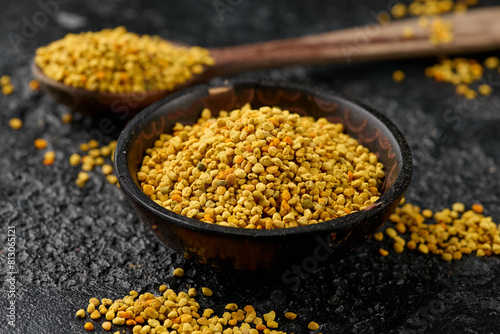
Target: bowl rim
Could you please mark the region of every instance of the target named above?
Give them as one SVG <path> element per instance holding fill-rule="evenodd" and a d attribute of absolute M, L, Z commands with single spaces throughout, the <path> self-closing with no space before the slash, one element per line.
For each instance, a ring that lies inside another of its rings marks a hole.
<path fill-rule="evenodd" d="M 238 79 L 234 80 L 226 80 L 222 83 L 214 84 L 200 84 L 169 95 L 145 108 L 130 121 L 121 132 L 116 144 L 114 162 L 119 184 L 125 195 L 141 206 L 155 215 L 177 227 L 205 234 L 230 236 L 234 238 L 273 238 L 282 236 L 303 235 L 316 235 L 320 233 L 331 233 L 346 228 L 351 228 L 364 220 L 367 216 L 382 212 L 395 200 L 404 194 L 410 183 L 413 171 L 411 151 L 403 135 L 397 127 L 385 116 L 371 107 L 352 97 L 337 93 L 325 88 L 309 85 L 264 79 Z M 207 96 L 210 89 L 227 88 L 242 89 L 264 87 L 299 91 L 313 97 L 331 99 L 332 97 L 354 105 L 363 109 L 379 120 L 389 131 L 396 141 L 402 160 L 399 174 L 394 182 L 387 190 L 370 208 L 321 223 L 290 228 L 269 229 L 245 229 L 211 224 L 177 214 L 162 207 L 145 195 L 132 178 L 127 163 L 127 148 L 136 128 L 142 124 L 152 114 L 156 112 L 158 108 L 182 97 L 203 93 Z"/>

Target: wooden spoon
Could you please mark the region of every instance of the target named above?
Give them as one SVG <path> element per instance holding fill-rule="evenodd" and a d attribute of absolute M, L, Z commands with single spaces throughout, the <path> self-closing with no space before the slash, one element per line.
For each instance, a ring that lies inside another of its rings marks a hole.
<path fill-rule="evenodd" d="M 294 65 L 304 65 L 328 63 L 344 63 L 430 56 L 442 54 L 453 54 L 488 51 L 500 48 L 500 6 L 496 6 L 470 10 L 463 14 L 448 14 L 441 17 L 452 23 L 453 42 L 435 45 L 429 42 L 429 30 L 419 26 L 416 18 L 400 20 L 384 25 L 374 24 L 314 35 L 245 45 L 215 48 L 208 49 L 215 62 L 215 66 L 207 67 L 202 74 L 179 86 L 173 91 L 151 91 L 144 93 L 100 93 L 72 87 L 51 79 L 44 75 L 33 61 L 32 71 L 35 78 L 40 81 L 41 85 L 60 102 L 74 110 L 88 114 L 110 111 L 124 118 L 132 116 L 145 107 L 171 93 L 198 83 L 205 82 L 214 77 L 258 69 Z M 408 27 L 414 31 L 412 38 L 405 38 L 402 33 L 403 29 Z"/>

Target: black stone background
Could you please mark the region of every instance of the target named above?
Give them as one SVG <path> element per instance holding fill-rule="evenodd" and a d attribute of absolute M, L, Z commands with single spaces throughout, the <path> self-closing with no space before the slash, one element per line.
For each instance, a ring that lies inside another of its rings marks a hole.
<path fill-rule="evenodd" d="M 0 295 L 0 333 L 84 333 L 83 320 L 75 318 L 76 309 L 85 308 L 89 297 L 122 298 L 131 288 L 141 292 L 154 291 L 164 282 L 176 290 L 209 286 L 216 292 L 213 297 L 198 297 L 203 307 L 213 307 L 221 315 L 226 303 L 253 304 L 264 312 L 275 309 L 282 331 L 308 334 L 307 325 L 312 319 L 320 324 L 319 333 L 500 333 L 500 258 L 466 256 L 460 261 L 445 263 L 439 257 L 410 252 L 382 257 L 377 254 L 380 247 L 392 248 L 388 240 L 380 243 L 370 240 L 351 255 L 303 279 L 297 292 L 279 279 L 239 277 L 203 268 L 170 251 L 137 219 L 118 188 L 107 183 L 99 172 L 92 172 L 91 179 L 83 190 L 73 184 L 79 169 L 69 166 L 68 155 L 78 150 L 78 145 L 95 137 L 97 125 L 89 118 L 77 116 L 72 124 L 63 124 L 59 117 L 68 111 L 44 94 L 30 91 L 27 86 L 31 77 L 28 65 L 36 48 L 62 37 L 67 33 L 126 25 L 129 30 L 139 33 L 159 34 L 165 38 L 208 47 L 246 43 L 317 33 L 374 22 L 374 14 L 387 9 L 390 3 L 384 0 L 358 1 L 224 1 L 232 9 L 219 16 L 211 0 L 163 1 L 91 0 L 87 1 L 63 0 L 55 14 L 15 51 L 9 39 L 13 34 L 22 35 L 23 18 L 31 21 L 43 8 L 35 1 L 16 0 L 0 3 L 0 74 L 10 74 L 16 89 L 12 96 L 0 96 L 0 211 L 1 233 L 0 272 L 3 285 L 7 269 L 6 240 L 7 226 L 15 226 L 17 238 L 16 328 L 7 325 L 5 315 L 8 300 L 4 290 Z M 459 200 L 469 206 L 476 202 L 482 203 L 496 222 L 500 222 L 500 150 L 499 73 L 489 71 L 485 78 L 496 90 L 491 96 L 470 102 L 456 95 L 452 85 L 433 81 L 424 76 L 424 69 L 437 61 L 431 58 L 380 63 L 288 68 L 247 73 L 239 77 L 268 78 L 313 84 L 351 95 L 378 109 L 395 123 L 406 136 L 413 152 L 415 169 L 412 183 L 407 193 L 407 201 L 438 211 Z M 54 166 L 42 165 L 43 153 L 34 149 L 33 140 L 39 137 L 46 138 L 57 155 Z M 24 127 L 16 132 L 6 123 L 13 116 L 23 119 Z M 392 71 L 402 69 L 408 78 L 397 85 L 391 80 Z M 67 27 L 68 13 L 79 15 L 73 22 L 84 24 L 74 29 Z M 186 276 L 175 280 L 171 273 L 175 267 L 185 268 Z M 299 318 L 292 322 L 283 317 L 285 311 L 298 312 Z M 101 141 L 106 143 L 118 136 L 117 131 L 105 135 Z M 101 321 L 97 322 L 95 333 L 102 333 Z M 475 56 L 481 61 L 494 52 Z M 481 5 L 493 5 L 495 1 L 481 1 Z"/>

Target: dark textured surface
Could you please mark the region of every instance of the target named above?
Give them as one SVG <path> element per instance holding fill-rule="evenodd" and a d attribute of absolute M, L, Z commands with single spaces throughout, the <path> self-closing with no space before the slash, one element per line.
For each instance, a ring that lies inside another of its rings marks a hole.
<path fill-rule="evenodd" d="M 215 307 L 219 312 L 226 303 L 253 304 L 263 311 L 276 310 L 281 328 L 289 332 L 308 333 L 307 322 L 318 321 L 322 333 L 420 332 L 435 333 L 498 333 L 500 314 L 500 259 L 467 256 L 461 261 L 446 263 L 436 257 L 407 252 L 382 258 L 377 251 L 379 247 L 390 247 L 390 243 L 369 241 L 353 254 L 331 266 L 301 279 L 298 290 L 280 280 L 251 277 L 234 277 L 197 266 L 174 254 L 162 244 L 136 218 L 118 188 L 107 184 L 100 173 L 93 172 L 84 190 L 73 184 L 79 169 L 70 166 L 67 159 L 80 143 L 99 136 L 98 126 L 89 119 L 77 116 L 72 124 L 62 124 L 59 117 L 67 111 L 42 93 L 33 93 L 26 87 L 30 78 L 29 63 L 35 49 L 71 31 L 93 30 L 123 25 L 138 33 L 154 33 L 187 43 L 208 46 L 238 44 L 308 34 L 373 22 L 373 13 L 387 8 L 387 1 L 332 2 L 328 1 L 233 1 L 239 4 L 220 18 L 211 1 L 141 2 L 93 0 L 84 2 L 68 1 L 16 51 L 9 40 L 12 33 L 22 35 L 23 19 L 29 21 L 42 9 L 36 2 L 12 1 L 2 3 L 0 18 L 0 74 L 11 74 L 16 90 L 12 96 L 0 96 L 0 211 L 1 233 L 0 274 L 3 285 L 7 270 L 6 241 L 7 226 L 16 226 L 17 243 L 16 328 L 7 325 L 5 315 L 8 300 L 5 291 L 0 292 L 0 333 L 82 333 L 84 321 L 73 316 L 92 296 L 118 298 L 132 289 L 142 292 L 155 290 L 160 283 L 167 283 L 175 289 L 208 286 L 214 289 L 215 297 L 199 299 L 204 307 Z M 455 95 L 451 85 L 436 83 L 424 77 L 423 70 L 436 60 L 424 59 L 377 64 L 291 68 L 250 73 L 241 76 L 274 78 L 315 84 L 357 97 L 392 119 L 406 136 L 413 151 L 415 168 L 413 180 L 407 195 L 407 201 L 436 210 L 451 206 L 456 200 L 468 205 L 481 202 L 496 222 L 500 221 L 500 96 L 497 90 L 489 97 L 467 102 Z M 45 137 L 57 154 L 54 166 L 42 166 L 43 153 L 33 148 L 33 139 Z M 87 18 L 85 24 L 74 30 L 61 26 L 68 12 Z M 7 125 L 8 119 L 15 116 L 25 120 L 23 130 L 13 131 Z M 391 74 L 396 69 L 404 69 L 408 80 L 399 84 L 392 83 Z M 170 274 L 177 265 L 187 270 L 184 279 L 173 279 Z M 292 310 L 301 315 L 293 323 L 283 318 L 283 312 Z M 500 76 L 495 73 L 485 79 L 497 89 Z M 115 139 L 118 133 L 104 135 L 103 143 Z M 480 61 L 489 55 L 477 55 Z M 100 321 L 95 332 L 101 332 Z"/>

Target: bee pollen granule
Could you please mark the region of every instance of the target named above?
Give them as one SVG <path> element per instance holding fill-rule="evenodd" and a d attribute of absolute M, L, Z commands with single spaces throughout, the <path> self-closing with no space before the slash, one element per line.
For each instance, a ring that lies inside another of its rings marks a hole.
<path fill-rule="evenodd" d="M 184 276 L 184 270 L 181 268 L 176 268 L 173 273 L 173 276 L 181 277 Z"/>
<path fill-rule="evenodd" d="M 12 129 L 16 130 L 20 129 L 23 125 L 23 121 L 18 118 L 11 118 L 9 121 L 9 125 Z"/>
<path fill-rule="evenodd" d="M 312 321 L 308 324 L 308 328 L 311 330 L 315 330 L 319 329 L 319 327 L 318 323 Z"/>

